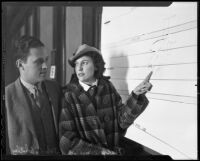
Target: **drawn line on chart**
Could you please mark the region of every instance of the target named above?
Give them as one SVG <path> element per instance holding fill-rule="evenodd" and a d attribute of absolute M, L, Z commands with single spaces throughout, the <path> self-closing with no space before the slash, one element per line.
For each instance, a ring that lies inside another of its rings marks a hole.
<path fill-rule="evenodd" d="M 191 21 L 190 21 L 180 24 L 169 27 L 167 27 L 163 29 L 158 30 L 147 33 L 145 34 L 150 34 L 162 31 L 172 28 L 175 28 L 179 26 L 185 26 L 183 25 L 195 22 L 196 24 L 197 20 L 193 20 Z"/>
<path fill-rule="evenodd" d="M 163 99 L 150 97 L 148 96 L 149 99 L 161 100 L 164 101 L 173 102 L 187 104 L 196 105 L 198 105 L 194 103 L 190 103 L 181 101 L 176 101 L 167 99 Z M 123 94 L 119 93 L 119 94 L 124 96 L 127 97 L 130 95 L 128 94 Z"/>
<path fill-rule="evenodd" d="M 139 36 L 135 36 L 132 38 L 127 38 L 122 40 L 116 41 L 118 42 L 114 42 L 107 44 L 106 44 L 104 48 L 111 48 L 115 47 L 128 45 L 130 44 L 137 43 L 143 41 L 149 40 L 162 37 L 167 36 L 181 32 L 187 31 L 190 30 L 197 28 L 198 27 L 194 27 L 190 28 L 182 30 L 172 32 L 168 33 L 165 33 L 161 35 L 149 37 L 150 38 L 140 38 L 144 36 L 144 35 Z"/>
<path fill-rule="evenodd" d="M 185 97 L 192 98 L 196 98 L 198 97 L 184 95 L 179 95 L 173 94 L 159 93 L 149 91 L 151 92 L 148 93 L 153 94 L 166 95 L 172 96 Z"/>
<path fill-rule="evenodd" d="M 154 51 L 147 51 L 145 52 L 138 53 L 134 54 L 124 55 L 109 57 L 106 57 L 106 59 L 108 59 L 113 58 L 111 59 L 115 58 L 124 57 L 129 57 L 139 55 L 148 54 L 156 52 Z M 165 49 L 161 49 L 160 51 L 165 52 L 170 50 L 181 49 L 182 48 L 195 47 L 198 45 L 196 44 L 192 44 L 194 45 L 190 45 L 178 47 Z"/>
<path fill-rule="evenodd" d="M 123 41 L 125 43 L 122 45 L 127 45 L 125 44 L 130 43 L 130 40 L 134 40 L 143 41 L 156 38 L 168 35 L 174 34 L 176 33 L 185 31 L 190 30 L 197 28 L 198 27 L 193 27 L 185 29 L 179 30 L 180 31 L 169 32 L 169 31 L 165 34 L 160 35 L 155 37 L 156 36 L 144 39 L 140 39 L 140 37 L 141 37 L 153 34 L 153 33 L 160 32 L 171 29 L 171 28 L 175 28 L 175 27 L 184 25 L 188 23 L 195 22 L 197 21 L 191 21 L 189 22 L 188 22 L 174 26 L 165 28 L 163 29 L 151 32 L 142 34 L 141 35 L 133 36 L 120 40 L 116 42 L 110 42 L 110 43 L 106 45 L 104 43 L 105 47 L 103 48 L 111 48 L 115 46 L 119 46 L 117 44 L 121 43 L 120 44 L 120 46 Z"/>
<path fill-rule="evenodd" d="M 108 24 L 108 23 L 112 22 L 112 21 L 124 16 L 131 13 L 132 12 L 137 8 L 135 7 L 133 7 L 129 10 L 131 11 L 126 12 L 115 17 L 111 18 L 108 20 L 104 22 L 104 24 Z"/>
<path fill-rule="evenodd" d="M 198 20 L 194 20 L 190 21 L 180 24 L 169 27 L 167 27 L 163 29 L 157 30 L 151 32 L 145 33 L 137 36 L 135 37 L 146 35 L 151 35 L 151 34 L 163 31 L 174 28 L 178 27 L 183 26 L 190 23 L 196 23 L 197 21 Z M 124 40 L 133 38 L 133 36 L 129 37 L 125 38 L 127 39 L 122 39 Z M 113 43 L 115 42 L 112 42 L 109 44 Z"/>
<path fill-rule="evenodd" d="M 108 48 L 112 48 L 116 47 L 129 45 L 131 44 L 140 42 L 149 40 L 158 38 L 162 37 L 167 36 L 181 32 L 187 31 L 190 30 L 197 28 L 198 27 L 194 27 L 192 28 L 191 28 L 183 30 L 178 31 L 165 34 L 164 34 L 157 36 L 146 38 L 144 38 L 142 39 L 137 36 L 135 36 L 131 39 L 119 40 L 121 41 L 114 42 L 107 44 L 106 44 L 104 48 L 106 49 Z M 136 40 L 137 37 L 137 42 Z M 135 42 L 132 41 L 134 40 Z"/>
<path fill-rule="evenodd" d="M 198 105 L 194 103 L 190 103 L 181 101 L 177 101 L 165 99 L 154 98 L 152 97 L 147 97 L 150 99 L 160 100 L 164 101 L 175 102 L 180 103 L 187 104 Z"/>
<path fill-rule="evenodd" d="M 158 81 L 156 80 L 163 81 L 197 81 L 197 79 L 157 79 L 151 78 L 151 82 L 153 80 Z M 132 80 L 130 81 L 135 80 L 144 80 L 144 78 L 127 78 L 129 79 L 125 78 L 121 78 L 115 77 L 117 78 L 111 78 L 111 80 L 127 80 L 125 81 Z"/>
<path fill-rule="evenodd" d="M 172 94 L 162 93 L 158 93 L 149 91 L 148 93 L 153 94 L 166 95 L 172 96 L 185 97 L 193 98 L 197 98 L 198 97 L 184 95 L 178 95 Z M 116 89 L 119 91 L 127 91 L 129 90 L 121 89 Z"/>
<path fill-rule="evenodd" d="M 157 137 L 150 133 L 145 130 L 147 129 L 143 128 L 141 129 L 139 124 L 135 124 L 135 127 L 140 130 L 154 138 L 166 145 L 170 147 L 176 151 L 180 153 L 186 157 L 192 160 L 194 160 L 188 156 L 184 153 L 182 152 L 178 149 L 166 142 Z"/>
<path fill-rule="evenodd" d="M 122 67 L 124 66 L 120 67 L 121 66 L 108 67 L 105 69 L 109 69 L 122 68 L 138 68 L 149 67 L 154 66 L 152 67 L 157 66 L 163 66 L 178 65 L 192 64 L 196 64 L 198 62 L 188 62 L 184 63 L 186 62 L 182 62 L 180 63 L 163 64 L 159 64 L 149 65 L 133 66 L 131 67 L 126 66 L 128 67 Z"/>

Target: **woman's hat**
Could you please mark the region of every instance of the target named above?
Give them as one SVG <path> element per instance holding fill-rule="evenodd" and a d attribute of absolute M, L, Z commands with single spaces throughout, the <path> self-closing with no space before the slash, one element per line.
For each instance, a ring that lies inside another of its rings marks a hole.
<path fill-rule="evenodd" d="M 75 61 L 79 58 L 83 56 L 88 52 L 92 52 L 94 54 L 100 54 L 101 56 L 101 52 L 97 49 L 86 44 L 82 44 L 84 45 L 80 45 L 76 51 L 73 55 L 73 56 L 68 59 L 69 64 L 73 67 L 75 66 Z"/>

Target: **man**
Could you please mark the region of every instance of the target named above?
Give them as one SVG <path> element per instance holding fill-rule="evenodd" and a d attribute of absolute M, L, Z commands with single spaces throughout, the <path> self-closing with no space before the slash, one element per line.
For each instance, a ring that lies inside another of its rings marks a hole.
<path fill-rule="evenodd" d="M 8 142 L 7 144 L 9 148 L 10 153 L 14 155 L 25 155 L 29 154 L 34 155 L 52 155 L 59 154 L 58 135 L 58 119 L 60 111 L 61 95 L 61 91 L 59 85 L 54 81 L 49 80 L 45 80 L 47 69 L 48 54 L 45 49 L 44 44 L 39 40 L 33 37 L 29 36 L 22 36 L 17 43 L 16 64 L 19 71 L 19 78 L 14 82 L 5 87 L 5 93 L 6 116 L 7 124 Z"/>

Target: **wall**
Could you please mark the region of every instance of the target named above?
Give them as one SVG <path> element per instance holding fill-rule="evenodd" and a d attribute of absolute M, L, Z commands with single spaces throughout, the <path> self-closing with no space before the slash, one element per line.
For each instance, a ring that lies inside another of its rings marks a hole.
<path fill-rule="evenodd" d="M 46 7 L 39 7 L 39 11 L 40 17 L 39 15 L 40 19 L 39 17 L 40 26 L 39 31 L 40 39 L 45 45 L 47 52 L 50 54 L 53 49 L 53 7 L 49 7 L 50 6 Z M 51 54 L 48 61 L 49 65 L 51 65 Z M 50 68 L 48 68 L 48 73 L 47 71 L 48 78 L 50 74 Z"/>
<path fill-rule="evenodd" d="M 59 21 L 64 20 L 60 17 L 53 16 L 54 14 L 56 15 L 57 10 L 50 6 L 46 7 L 40 7 L 39 13 L 40 15 L 40 37 L 41 41 L 45 44 L 47 48 L 47 52 L 51 53 L 52 50 L 56 50 L 55 55 L 50 55 L 49 60 L 49 66 L 52 63 L 57 65 L 56 72 L 56 76 L 59 81 L 60 85 L 65 85 L 70 80 L 73 70 L 74 69 L 70 67 L 67 60 L 73 54 L 77 47 L 81 44 L 82 40 L 82 7 L 65 7 L 65 11 L 64 14 L 66 15 L 60 15 L 65 18 L 65 22 L 61 22 Z M 50 75 L 50 67 L 48 70 L 48 75 Z M 60 38 L 61 34 L 64 34 L 63 38 Z M 59 24 L 63 24 L 65 26 L 59 26 Z M 63 33 L 60 33 L 62 29 Z M 53 24 L 54 22 L 58 24 Z M 64 46 L 60 45 L 63 44 Z M 56 20 L 53 19 L 56 18 Z M 61 78 L 64 77 L 66 78 Z"/>
<path fill-rule="evenodd" d="M 33 8 L 29 6 L 26 7 L 22 6 L 10 6 L 7 4 L 5 4 L 5 7 L 3 11 L 4 15 L 3 20 L 3 26 L 1 27 L 4 27 L 2 31 L 3 31 L 4 35 L 2 35 L 2 38 L 5 42 L 6 49 L 5 58 L 4 70 L 5 80 L 5 86 L 6 86 L 14 81 L 18 78 L 19 74 L 18 69 L 17 69 L 14 57 L 15 52 L 16 52 L 14 48 L 15 44 L 15 41 L 23 34 L 27 34 L 32 32 L 33 28 L 29 28 L 31 29 L 27 30 L 27 25 L 31 27 L 31 21 L 32 19 L 29 20 L 29 23 L 27 23 L 28 21 L 28 19 L 27 19 L 32 13 Z"/>
<path fill-rule="evenodd" d="M 73 73 L 73 68 L 69 65 L 68 60 L 72 55 L 78 47 L 81 43 L 82 45 L 82 7 L 66 7 L 66 83 L 68 83 L 69 82 L 71 78 L 71 74 Z"/>
<path fill-rule="evenodd" d="M 122 98 L 124 102 L 128 95 L 145 77 L 150 71 L 154 71 L 150 82 L 154 85 L 152 89 L 147 95 L 150 102 L 146 110 L 136 119 L 134 123 L 127 131 L 126 137 L 130 138 L 163 154 L 169 155 L 175 159 L 197 159 L 197 66 L 197 3 L 193 2 L 176 2 L 167 7 L 104 7 L 102 19 L 102 53 L 106 63 L 106 71 L 105 75 L 110 75 L 111 79 Z"/>

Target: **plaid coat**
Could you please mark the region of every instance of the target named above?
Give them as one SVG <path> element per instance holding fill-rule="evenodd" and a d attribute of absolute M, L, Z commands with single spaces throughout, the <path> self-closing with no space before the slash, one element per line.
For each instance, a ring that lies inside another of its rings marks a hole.
<path fill-rule="evenodd" d="M 137 96 L 132 93 L 124 104 L 123 104 L 120 96 L 116 90 L 113 85 L 108 79 L 103 78 L 98 80 L 97 92 L 95 97 L 97 106 L 95 109 L 95 106 L 88 94 L 81 86 L 78 82 L 70 83 L 64 88 L 65 98 L 65 105 L 62 110 L 61 113 L 59 125 L 60 137 L 60 147 L 62 154 L 84 154 L 101 155 L 102 148 L 115 149 L 118 145 L 120 136 L 124 136 L 127 129 L 133 122 L 144 110 L 147 106 L 148 102 L 147 98 L 143 95 Z"/>

